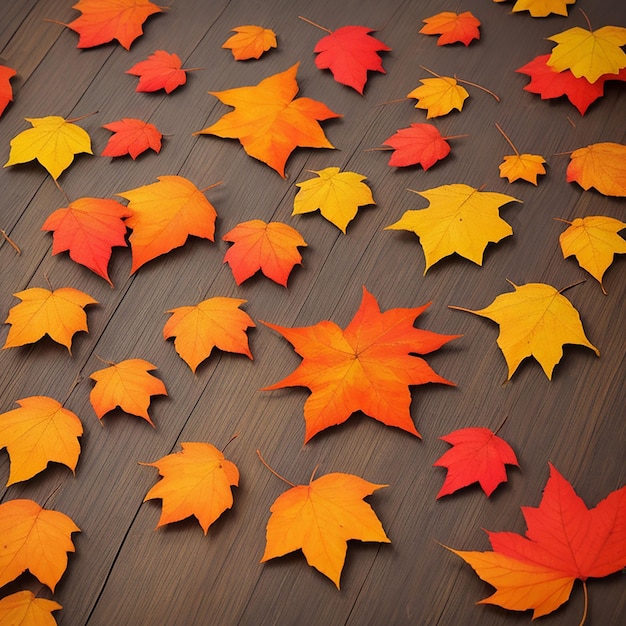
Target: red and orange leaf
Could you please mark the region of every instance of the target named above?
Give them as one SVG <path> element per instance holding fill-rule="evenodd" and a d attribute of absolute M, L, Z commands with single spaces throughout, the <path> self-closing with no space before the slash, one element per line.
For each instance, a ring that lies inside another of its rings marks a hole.
<path fill-rule="evenodd" d="M 433 465 L 437 467 L 444 467 L 448 470 L 445 481 L 437 495 L 437 499 L 474 483 L 478 482 L 488 498 L 500 483 L 507 481 L 505 464 L 519 466 L 515 453 L 508 443 L 487 428 L 464 428 L 452 432 L 440 438 L 454 447 L 443 454 Z"/>
<path fill-rule="evenodd" d="M 147 262 L 157 257 L 185 244 L 189 235 L 200 237 L 213 241 L 217 214 L 213 206 L 192 182 L 182 176 L 158 176 L 158 182 L 116 194 L 128 200 L 128 208 L 132 214 L 126 219 L 126 225 L 133 231 L 129 239 L 132 252 L 132 261 L 131 274 Z"/>
<path fill-rule="evenodd" d="M 266 276 L 275 282 L 286 287 L 289 276 L 294 266 L 301 263 L 302 258 L 298 248 L 308 245 L 297 230 L 281 222 L 267 222 L 257 219 L 241 223 L 224 235 L 223 240 L 234 243 L 225 254 L 224 262 L 229 264 L 238 285 L 255 274 L 259 269 Z"/>
<path fill-rule="evenodd" d="M 163 9 L 148 0 L 80 0 L 72 7 L 83 14 L 71 22 L 67 26 L 79 34 L 78 48 L 88 48 L 100 45 L 116 39 L 127 51 L 135 39 L 143 34 L 143 24 L 149 16 L 163 11 Z"/>
<path fill-rule="evenodd" d="M 53 256 L 67 250 L 72 260 L 88 268 L 112 284 L 108 274 L 108 266 L 114 246 L 127 247 L 125 237 L 127 229 L 123 219 L 132 215 L 127 207 L 114 200 L 86 197 L 71 202 L 68 207 L 61 208 L 53 212 L 43 224 L 42 231 L 53 231 Z"/>
<path fill-rule="evenodd" d="M 0 64 L 0 116 L 2 115 L 7 105 L 13 101 L 13 91 L 9 80 L 17 74 L 16 70 Z"/>
<path fill-rule="evenodd" d="M 218 92 L 209 92 L 225 104 L 234 107 L 234 111 L 229 112 L 214 124 L 193 134 L 211 134 L 223 138 L 238 139 L 247 154 L 265 163 L 285 178 L 285 162 L 296 147 L 321 148 L 334 148 L 324 133 L 318 121 L 341 117 L 321 102 L 308 98 L 295 98 L 299 89 L 296 79 L 299 62 L 286 71 L 267 77 L 257 84 Z"/>
<path fill-rule="evenodd" d="M 151 363 L 142 359 L 129 359 L 116 363 L 110 363 L 108 367 L 93 372 L 89 377 L 97 382 L 90 393 L 90 401 L 98 418 L 101 419 L 108 412 L 118 407 L 127 413 L 141 417 L 154 426 L 148 413 L 148 409 L 153 395 L 167 395 L 167 391 L 163 382 L 149 373 L 157 368 Z"/>
<path fill-rule="evenodd" d="M 435 373 L 424 359 L 415 355 L 433 352 L 458 335 L 443 335 L 413 327 L 414 321 L 430 304 L 415 308 L 395 308 L 382 313 L 374 296 L 364 288 L 360 308 L 344 331 L 331 321 L 322 321 L 311 327 L 289 328 L 263 322 L 290 342 L 303 360 L 295 371 L 279 382 L 264 388 L 270 390 L 293 386 L 308 387 L 312 392 L 305 402 L 304 413 L 306 425 L 305 443 L 325 428 L 345 422 L 354 412 L 359 411 L 387 425 L 397 427 L 419 437 L 410 413 L 411 394 L 408 386 L 436 382 L 450 385 L 454 384 Z"/>
<path fill-rule="evenodd" d="M 368 71 L 374 71 L 385 73 L 379 52 L 392 50 L 386 44 L 371 35 L 374 30 L 363 26 L 343 26 L 324 37 L 315 45 L 314 52 L 318 54 L 315 59 L 316 66 L 320 69 L 329 69 L 337 82 L 351 87 L 362 95 L 366 84 Z"/>
<path fill-rule="evenodd" d="M 447 142 L 447 138 L 443 137 L 437 128 L 431 124 L 421 123 L 411 123 L 410 127 L 401 129 L 384 141 L 384 145 L 391 146 L 394 150 L 388 163 L 390 166 L 403 167 L 419 164 L 425 171 L 438 161 L 444 159 L 450 152 L 450 146 Z"/>
<path fill-rule="evenodd" d="M 138 92 L 152 92 L 163 89 L 169 94 L 178 87 L 185 84 L 187 78 L 185 69 L 182 69 L 182 62 L 178 55 L 174 53 L 169 53 L 163 50 L 157 50 L 145 60 L 137 63 L 125 73 L 140 77 L 136 90 Z"/>
<path fill-rule="evenodd" d="M 391 543 L 372 507 L 363 499 L 378 489 L 388 486 L 371 483 L 357 476 L 343 473 L 331 473 L 313 480 L 307 485 L 298 485 L 281 494 L 272 505 L 266 531 L 266 546 L 261 562 L 301 549 L 310 565 L 332 580 L 338 588 L 347 550 L 347 540 L 355 540 Z"/>
<path fill-rule="evenodd" d="M 63 463 L 74 472 L 80 453 L 78 438 L 83 432 L 81 421 L 73 412 L 66 409 L 56 400 L 43 396 L 32 396 L 16 401 L 20 408 L 0 414 L 0 448 L 6 447 L 10 460 L 10 472 L 7 485 L 26 480 L 46 469 L 49 462 Z"/>
<path fill-rule="evenodd" d="M 586 146 L 572 152 L 566 174 L 567 182 L 576 182 L 586 191 L 592 187 L 604 195 L 611 196 L 626 197 L 626 145 L 610 142 L 603 142 Z"/>
<path fill-rule="evenodd" d="M 162 509 L 157 528 L 169 523 L 179 521 L 191 516 L 196 516 L 206 536 L 209 527 L 226 510 L 231 508 L 233 504 L 231 486 L 238 486 L 239 472 L 236 465 L 224 457 L 223 453 L 211 444 L 202 442 L 183 442 L 181 451 L 166 456 L 152 463 L 141 463 L 141 465 L 156 467 L 163 478 L 147 492 L 144 501 L 157 498 L 162 499 Z"/>
<path fill-rule="evenodd" d="M 231 50 L 234 59 L 238 61 L 253 59 L 258 59 L 266 52 L 272 48 L 277 48 L 277 43 L 276 36 L 273 30 L 254 25 L 244 25 L 232 29 L 236 34 L 228 38 L 222 46 L 222 48 Z"/>
<path fill-rule="evenodd" d="M 550 474 L 539 507 L 521 507 L 528 528 L 524 536 L 511 532 L 488 532 L 493 552 L 477 552 L 453 551 L 473 567 L 479 577 L 496 588 L 496 593 L 480 602 L 498 605 L 509 610 L 534 610 L 533 618 L 551 613 L 568 600 L 574 581 L 578 579 L 584 582 L 589 578 L 600 578 L 621 570 L 626 566 L 626 487 L 613 491 L 593 509 L 588 509 L 567 480 L 550 464 Z"/>
<path fill-rule="evenodd" d="M 22 590 L 0 599 L 0 624 L 20 626 L 56 626 L 57 623 L 51 613 L 64 607 L 54 601 L 43 598 L 38 598 L 30 590 Z"/>
<path fill-rule="evenodd" d="M 425 24 L 419 32 L 428 35 L 440 35 L 437 44 L 438 46 L 460 42 L 467 46 L 474 40 L 480 38 L 480 32 L 479 28 L 481 23 L 469 10 L 459 14 L 455 12 L 445 11 L 423 20 Z"/>
<path fill-rule="evenodd" d="M 87 319 L 84 306 L 99 303 L 87 294 L 76 289 L 67 287 L 51 291 L 47 289 L 34 287 L 12 294 L 22 301 L 10 309 L 8 316 L 4 323 L 12 324 L 3 348 L 17 347 L 36 342 L 47 334 L 52 340 L 66 346 L 71 355 L 72 336 L 77 332 L 82 331 L 88 332 Z"/>
<path fill-rule="evenodd" d="M 128 154 L 134 160 L 142 153 L 149 149 L 153 150 L 157 153 L 161 151 L 162 134 L 154 125 L 135 118 L 124 118 L 102 126 L 114 133 L 109 139 L 107 144 L 101 154 L 102 156 L 115 157 L 122 156 Z"/>
<path fill-rule="evenodd" d="M 67 553 L 75 550 L 70 534 L 81 531 L 71 518 L 60 512 L 43 508 L 34 501 L 27 499 L 13 499 L 0 504 L 0 571 L 0 586 L 3 586 L 28 570 L 43 584 L 48 586 L 52 592 L 65 571 L 67 564 Z"/>
<path fill-rule="evenodd" d="M 243 354 L 252 359 L 246 329 L 256 326 L 249 315 L 239 308 L 246 300 L 224 297 L 214 297 L 203 301 L 194 306 L 184 306 L 169 310 L 172 316 L 165 324 L 163 334 L 165 340 L 174 337 L 175 350 L 194 372 L 200 363 L 209 357 L 214 347 L 229 352 Z"/>

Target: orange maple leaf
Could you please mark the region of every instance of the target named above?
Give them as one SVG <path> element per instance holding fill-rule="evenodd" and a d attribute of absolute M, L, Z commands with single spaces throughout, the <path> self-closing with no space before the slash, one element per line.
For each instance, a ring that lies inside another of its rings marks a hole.
<path fill-rule="evenodd" d="M 78 439 L 83 433 L 81 421 L 73 412 L 66 409 L 55 399 L 43 396 L 32 396 L 16 401 L 20 408 L 0 414 L 0 449 L 6 446 L 11 462 L 7 485 L 26 480 L 44 470 L 50 461 L 62 463 L 74 471 L 80 454 Z"/>
<path fill-rule="evenodd" d="M 208 92 L 227 105 L 232 106 L 236 109 L 226 114 L 214 124 L 193 134 L 210 134 L 225 138 L 238 139 L 247 154 L 265 163 L 275 170 L 284 178 L 285 164 L 292 151 L 297 147 L 322 148 L 334 148 L 325 135 L 318 121 L 340 117 L 324 104 L 310 98 L 300 98 L 294 99 L 299 89 L 296 79 L 299 62 L 286 71 L 267 77 L 255 86 L 248 86 L 217 92 Z"/>
<path fill-rule="evenodd" d="M 52 592 L 67 567 L 67 552 L 74 552 L 74 546 L 71 539 L 71 533 L 81 531 L 71 518 L 61 512 L 45 509 L 32 500 L 26 499 L 16 499 L 0 503 L 0 538 L 0 587 L 13 580 L 28 570 L 43 584 L 47 585 Z"/>
<path fill-rule="evenodd" d="M 307 245 L 298 231 L 291 227 L 280 222 L 266 222 L 257 219 L 241 223 L 224 235 L 223 240 L 235 243 L 226 253 L 223 261 L 229 264 L 238 285 L 255 274 L 259 269 L 270 279 L 286 287 L 289 276 L 294 266 L 301 263 L 302 258 L 297 247 Z"/>
<path fill-rule="evenodd" d="M 440 35 L 436 45 L 440 46 L 460 42 L 464 43 L 466 47 L 475 39 L 480 39 L 480 33 L 479 28 L 481 23 L 469 10 L 459 14 L 454 12 L 444 11 L 423 20 L 425 24 L 419 32 L 428 35 Z"/>
<path fill-rule="evenodd" d="M 17 74 L 16 70 L 0 64 L 0 116 L 2 115 L 6 107 L 13 99 L 13 91 L 9 80 Z"/>
<path fill-rule="evenodd" d="M 109 139 L 107 144 L 101 154 L 101 156 L 115 157 L 129 154 L 133 160 L 142 153 L 150 148 L 158 154 L 161 149 L 162 133 L 152 124 L 139 119 L 131 118 L 124 118 L 102 126 L 114 133 Z"/>
<path fill-rule="evenodd" d="M 31 591 L 24 590 L 8 595 L 0 600 L 0 624 L 40 626 L 56 626 L 57 623 L 51 615 L 52 611 L 58 610 L 64 607 L 54 601 L 43 598 L 36 597 Z"/>
<path fill-rule="evenodd" d="M 350 323 L 344 331 L 331 321 L 323 321 L 311 327 L 287 328 L 264 322 L 266 326 L 275 330 L 288 340 L 303 360 L 296 370 L 279 382 L 264 388 L 270 390 L 293 386 L 307 386 L 312 392 L 305 403 L 304 414 L 306 425 L 305 443 L 323 429 L 345 422 L 354 412 L 359 411 L 389 426 L 395 426 L 419 437 L 410 413 L 411 396 L 409 386 L 435 382 L 454 385 L 433 371 L 425 360 L 415 355 L 433 352 L 458 335 L 443 335 L 415 328 L 412 323 L 430 304 L 415 308 L 397 308 L 381 312 L 376 299 L 364 287 L 361 306 Z"/>
<path fill-rule="evenodd" d="M 222 48 L 231 50 L 234 59 L 238 61 L 252 59 L 259 59 L 261 55 L 271 49 L 277 47 L 277 43 L 276 36 L 273 30 L 255 25 L 243 25 L 232 29 L 236 34 L 228 38 L 222 46 Z"/>
<path fill-rule="evenodd" d="M 71 355 L 72 336 L 78 331 L 88 331 L 86 314 L 83 310 L 85 306 L 98 303 L 91 296 L 76 289 L 67 287 L 51 291 L 47 289 L 34 287 L 12 294 L 23 301 L 10 309 L 9 314 L 5 322 L 12 325 L 8 334 L 3 348 L 17 347 L 36 342 L 47 334 L 52 340 L 66 346 Z"/>
<path fill-rule="evenodd" d="M 602 194 L 609 196 L 626 197 L 626 145 L 612 142 L 602 142 L 593 144 L 577 149 L 571 153 L 571 159 L 566 172 L 567 182 L 576 182 L 586 191 L 592 187 Z"/>
<path fill-rule="evenodd" d="M 187 79 L 186 72 L 190 70 L 182 69 L 182 62 L 179 56 L 174 53 L 169 53 L 163 50 L 157 50 L 145 60 L 139 62 L 129 69 L 125 73 L 140 77 L 136 90 L 138 92 L 152 92 L 163 89 L 169 94 L 178 87 L 185 84 Z"/>
<path fill-rule="evenodd" d="M 124 412 L 142 417 L 153 426 L 154 425 L 148 413 L 148 409 L 152 395 L 168 395 L 164 382 L 148 373 L 157 368 L 151 363 L 142 359 L 129 359 L 116 363 L 109 363 L 107 367 L 94 372 L 89 377 L 97 382 L 90 393 L 90 401 L 98 418 L 102 419 L 105 414 L 119 406 Z"/>
<path fill-rule="evenodd" d="M 181 451 L 166 456 L 152 463 L 139 463 L 142 465 L 156 467 L 163 479 L 151 488 L 145 497 L 144 501 L 157 498 L 162 499 L 162 511 L 157 527 L 193 516 L 197 518 L 206 536 L 209 527 L 224 511 L 231 508 L 233 504 L 231 486 L 238 486 L 239 472 L 237 466 L 225 458 L 222 452 L 209 443 L 199 442 L 183 442 Z"/>
<path fill-rule="evenodd" d="M 249 315 L 238 307 L 247 300 L 224 297 L 214 297 L 203 301 L 194 306 L 184 306 L 166 311 L 173 315 L 164 326 L 163 335 L 166 340 L 175 336 L 174 344 L 176 351 L 195 373 L 200 363 L 209 357 L 214 347 L 224 351 L 243 354 L 252 359 L 245 329 L 256 326 Z"/>

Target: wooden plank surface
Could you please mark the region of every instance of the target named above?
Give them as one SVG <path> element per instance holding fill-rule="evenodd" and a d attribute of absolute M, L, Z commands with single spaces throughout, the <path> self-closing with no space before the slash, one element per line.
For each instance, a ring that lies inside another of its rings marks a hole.
<path fill-rule="evenodd" d="M 0 149 L 6 162 L 10 139 L 27 127 L 23 117 L 94 115 L 79 123 L 92 136 L 94 156 L 80 155 L 58 181 L 69 198 L 110 196 L 176 173 L 202 187 L 225 181 L 205 194 L 218 210 L 216 242 L 196 239 L 130 274 L 130 251 L 116 248 L 109 270 L 114 287 L 64 255 L 51 256 L 51 235 L 40 230 L 43 220 L 65 200 L 43 168 L 33 163 L 0 170 L 0 225 L 22 249 L 21 256 L 0 240 L 0 310 L 4 316 L 18 302 L 12 294 L 30 287 L 71 286 L 91 294 L 100 304 L 88 308 L 89 332 L 76 335 L 71 352 L 49 340 L 0 352 L 0 413 L 11 410 L 19 398 L 46 394 L 61 401 L 83 421 L 82 453 L 75 474 L 55 463 L 35 478 L 3 489 L 2 502 L 26 497 L 71 516 L 80 528 L 67 569 L 53 595 L 28 573 L 2 588 L 2 596 L 26 587 L 63 605 L 56 620 L 63 625 L 340 624 L 529 624 L 532 615 L 474 603 L 491 592 L 471 569 L 437 542 L 467 550 L 489 549 L 483 529 L 525 532 L 520 506 L 537 506 L 552 461 L 590 507 L 625 482 L 624 386 L 626 259 L 618 257 L 604 279 L 608 295 L 570 259 L 564 261 L 557 242 L 564 225 L 554 220 L 600 214 L 625 220 L 625 202 L 565 182 L 568 157 L 553 155 L 600 141 L 625 142 L 626 101 L 623 84 L 611 82 L 584 118 L 564 99 L 547 102 L 522 90 L 529 80 L 514 70 L 551 49 L 547 36 L 586 22 L 579 10 L 570 7 L 570 16 L 539 19 L 509 11 L 512 5 L 467 0 L 461 4 L 482 20 L 480 42 L 438 48 L 435 38 L 417 34 L 424 18 L 455 6 L 433 0 L 291 0 L 266 2 L 177 0 L 165 13 L 151 17 L 129 52 L 114 44 L 78 51 L 76 33 L 44 18 L 68 23 L 78 15 L 67 0 L 22 1 L 0 3 L 0 58 L 19 73 L 13 81 L 15 100 L 0 119 Z M 303 444 L 305 389 L 260 391 L 290 373 L 300 360 L 287 342 L 259 322 L 302 327 L 329 318 L 344 328 L 358 308 L 364 285 L 384 309 L 432 304 L 417 326 L 462 337 L 426 358 L 434 369 L 457 385 L 412 387 L 412 415 L 423 440 L 359 415 Z M 320 474 L 343 470 L 389 486 L 369 498 L 392 542 L 388 545 L 350 542 L 340 592 L 297 553 L 261 565 L 269 507 L 285 487 L 257 459 L 257 448 L 275 469 L 295 483 L 306 483 L 316 465 Z M 287 179 L 245 154 L 237 141 L 192 135 L 230 110 L 207 92 L 254 84 L 297 63 L 300 95 L 320 100 L 344 117 L 322 124 L 336 150 L 297 149 L 287 162 Z M 581 346 L 568 346 L 550 382 L 536 362 L 527 359 L 506 384 L 506 363 L 496 344 L 497 326 L 488 320 L 449 309 L 448 304 L 481 309 L 515 283 L 546 282 L 559 289 L 587 278 L 567 292 L 601 358 Z M 406 189 L 422 190 L 450 183 L 464 183 L 520 198 L 500 211 L 515 235 L 487 248 L 482 268 L 454 255 L 424 273 L 424 258 L 418 239 L 408 232 L 382 230 L 409 209 L 425 208 L 426 202 Z M 141 502 L 158 477 L 155 468 L 139 466 L 180 449 L 181 441 L 207 441 L 222 448 L 238 432 L 226 453 L 242 472 L 233 507 L 204 534 L 193 518 L 155 531 L 161 502 Z M 482 84 L 500 95 L 500 102 L 472 88 L 462 112 L 433 120 L 443 135 L 468 135 L 451 141 L 453 154 L 429 170 L 388 167 L 389 153 L 373 150 L 398 129 L 426 119 L 413 100 L 378 106 L 404 96 L 428 76 L 420 66 Z M 219 295 L 242 298 L 257 327 L 248 332 L 254 360 L 217 351 L 193 373 L 161 335 L 167 310 Z M 446 471 L 431 466 L 448 447 L 439 437 L 467 425 L 496 428 L 508 416 L 501 434 L 515 449 L 521 464 L 488 500 L 476 486 L 436 501 Z M 238 287 L 223 257 L 229 246 L 220 238 L 238 223 L 252 218 L 283 221 L 297 228 L 309 244 L 286 289 L 258 275 Z M 156 428 L 116 409 L 99 423 L 89 402 L 90 374 L 103 366 L 100 359 L 142 358 L 154 363 L 170 395 L 153 399 L 150 412 Z M 382 55 L 386 74 L 371 73 L 363 97 L 315 67 L 313 49 L 323 32 L 300 20 L 298 14 L 332 29 L 353 23 L 371 27 L 392 50 Z M 333 166 L 366 175 L 377 205 L 361 209 L 345 235 L 318 214 L 291 217 L 296 183 L 312 177 L 307 171 Z M 139 94 L 126 70 L 158 48 L 179 54 L 185 67 L 202 67 L 175 93 Z M 110 134 L 102 125 L 125 116 L 151 121 L 166 135 L 161 153 L 114 160 L 99 156 Z M 626 611 L 623 575 L 589 581 L 589 625 L 618 624 Z M 235 25 L 258 24 L 275 30 L 280 46 L 257 61 L 237 62 L 221 46 Z M 510 149 L 494 125 L 498 122 L 522 151 L 545 155 L 549 170 L 536 187 L 499 178 L 498 165 Z M 622 0 L 578 1 L 595 28 L 608 24 L 626 26 L 626 8 Z M 584 598 L 578 582 L 568 603 L 540 623 L 548 625 L 579 623 Z M 8 454 L 0 453 L 0 481 L 8 478 Z M 9 326 L 0 329 L 3 344 Z"/>

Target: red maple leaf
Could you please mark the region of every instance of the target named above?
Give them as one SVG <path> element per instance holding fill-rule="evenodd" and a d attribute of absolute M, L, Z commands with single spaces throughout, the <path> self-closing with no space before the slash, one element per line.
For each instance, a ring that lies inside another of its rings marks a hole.
<path fill-rule="evenodd" d="M 16 75 L 17 71 L 5 65 L 0 65 L 0 117 L 7 106 L 13 99 L 13 94 L 10 79 Z"/>
<path fill-rule="evenodd" d="M 524 90 L 541 95 L 541 99 L 551 99 L 566 96 L 572 105 L 576 107 L 581 115 L 584 115 L 590 105 L 596 100 L 604 95 L 604 83 L 609 80 L 626 81 L 626 67 L 617 74 L 604 74 L 592 84 L 584 77 L 576 78 L 570 70 L 558 71 L 547 64 L 550 54 L 538 56 L 530 62 L 515 71 L 530 76 L 531 80 L 524 88 Z"/>
<path fill-rule="evenodd" d="M 104 156 L 115 157 L 129 154 L 134 160 L 139 155 L 150 148 L 159 154 L 161 147 L 162 134 L 154 125 L 138 119 L 130 118 L 124 118 L 102 126 L 114 133 L 110 138 L 101 155 Z"/>
<path fill-rule="evenodd" d="M 182 69 L 182 62 L 179 56 L 174 53 L 169 53 L 163 50 L 157 50 L 145 60 L 139 62 L 125 72 L 140 77 L 136 90 L 138 92 L 153 92 L 163 88 L 169 94 L 178 87 L 186 83 L 187 78 L 186 73 L 189 70 Z"/>
<path fill-rule="evenodd" d="M 456 12 L 444 11 L 423 20 L 425 24 L 419 32 L 423 34 L 432 35 L 440 35 L 436 45 L 440 46 L 460 42 L 468 46 L 475 39 L 480 39 L 480 33 L 479 29 L 481 22 L 469 11 L 458 14 Z"/>
<path fill-rule="evenodd" d="M 362 26 L 346 26 L 333 31 L 329 31 L 330 34 L 322 38 L 315 46 L 314 52 L 319 54 L 314 61 L 319 69 L 330 69 L 335 80 L 342 84 L 352 87 L 362 95 L 367 78 L 368 70 L 386 73 L 382 65 L 382 60 L 378 52 L 392 50 L 387 45 L 369 34 L 375 30 Z"/>
<path fill-rule="evenodd" d="M 401 129 L 384 141 L 384 145 L 391 146 L 394 150 L 388 163 L 391 166 L 403 167 L 420 164 L 425 171 L 438 161 L 446 157 L 450 152 L 450 146 L 446 140 L 452 137 L 443 137 L 437 128 L 433 124 L 419 123 L 412 123 L 410 127 Z"/>
<path fill-rule="evenodd" d="M 479 483 L 485 494 L 489 497 L 500 483 L 507 481 L 505 464 L 519 466 L 515 453 L 508 443 L 487 428 L 462 428 L 440 438 L 453 446 L 432 465 L 439 467 L 444 467 L 448 469 L 446 478 L 436 498 L 450 494 L 475 482 Z"/>

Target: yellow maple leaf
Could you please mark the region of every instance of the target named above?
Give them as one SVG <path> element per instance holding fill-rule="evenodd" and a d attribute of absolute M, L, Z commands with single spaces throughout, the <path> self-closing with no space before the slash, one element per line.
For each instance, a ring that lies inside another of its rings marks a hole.
<path fill-rule="evenodd" d="M 23 301 L 10 309 L 8 316 L 4 322 L 12 325 L 8 334 L 3 348 L 17 347 L 36 342 L 47 334 L 53 340 L 67 347 L 70 354 L 72 338 L 75 333 L 81 331 L 88 332 L 87 319 L 84 306 L 99 303 L 87 294 L 76 289 L 67 287 L 51 291 L 44 288 L 32 288 L 12 294 Z"/>
<path fill-rule="evenodd" d="M 276 36 L 273 30 L 254 25 L 244 25 L 232 29 L 236 34 L 231 36 L 222 46 L 221 48 L 230 49 L 235 60 L 258 59 L 264 52 L 277 47 L 277 43 Z"/>
<path fill-rule="evenodd" d="M 568 10 L 567 5 L 574 4 L 577 0 L 517 0 L 511 11 L 514 12 L 528 11 L 532 17 L 546 17 L 551 14 L 555 14 L 563 16 L 568 16 Z M 494 0 L 498 2 L 503 0 Z"/>
<path fill-rule="evenodd" d="M 572 152 L 566 174 L 566 178 L 568 182 L 576 181 L 586 191 L 592 187 L 604 195 L 622 197 L 626 196 L 626 145 L 610 142 L 601 142 L 580 148 Z"/>
<path fill-rule="evenodd" d="M 331 167 L 318 171 L 307 170 L 319 177 L 295 184 L 300 188 L 294 199 L 294 206 L 292 215 L 304 214 L 319 209 L 322 215 L 341 230 L 345 234 L 348 223 L 355 217 L 360 206 L 375 205 L 371 190 L 364 182 L 366 177 L 354 172 L 341 172 L 339 167 Z"/>
<path fill-rule="evenodd" d="M 620 47 L 626 45 L 626 28 L 614 26 L 605 26 L 594 31 L 577 26 L 547 38 L 557 43 L 548 59 L 547 64 L 559 72 L 569 69 L 576 78 L 584 77 L 592 84 L 605 74 L 617 74 L 622 68 L 626 67 L 626 55 Z"/>
<path fill-rule="evenodd" d="M 407 98 L 416 98 L 417 102 L 414 107 L 427 110 L 427 119 L 448 114 L 454 109 L 461 111 L 465 100 L 470 96 L 465 88 L 459 84 L 455 78 L 442 76 L 433 78 L 420 79 L 421 85 L 407 94 Z"/>
<path fill-rule="evenodd" d="M 602 282 L 605 272 L 613 262 L 614 254 L 626 254 L 626 241 L 617 234 L 626 227 L 626 223 L 614 218 L 605 216 L 588 216 L 583 218 L 577 218 L 572 222 L 565 222 L 570 225 L 560 236 L 559 240 L 564 258 L 574 255 L 580 266 L 591 274 L 601 285 L 602 291 L 607 294 Z"/>
<path fill-rule="evenodd" d="M 430 206 L 425 209 L 406 211 L 400 220 L 386 227 L 385 230 L 408 230 L 413 232 L 419 237 L 425 256 L 425 274 L 434 263 L 455 252 L 481 266 L 487 243 L 495 243 L 513 233 L 511 226 L 499 216 L 499 207 L 507 203 L 521 201 L 509 195 L 493 192 L 482 192 L 464 184 L 450 184 L 423 191 L 413 191 L 430 201 Z"/>
<path fill-rule="evenodd" d="M 34 127 L 21 132 L 11 140 L 9 158 L 4 167 L 31 161 L 36 159 L 49 173 L 56 180 L 67 167 L 72 163 L 75 154 L 82 153 L 92 154 L 90 137 L 85 130 L 73 123 L 74 120 L 67 120 L 59 116 L 49 116 L 41 118 L 24 118 Z"/>
<path fill-rule="evenodd" d="M 544 165 L 546 161 L 541 155 L 527 154 L 517 154 L 513 155 L 508 155 L 503 157 L 503 163 L 499 165 L 500 177 L 507 178 L 510 183 L 521 178 L 537 186 L 537 176 L 546 173 Z"/>
<path fill-rule="evenodd" d="M 39 626 L 56 626 L 57 622 L 51 614 L 52 612 L 63 608 L 61 605 L 54 601 L 44 598 L 36 597 L 30 590 L 23 590 L 11 594 L 0 599 L 0 624 L 8 625 Z"/>
<path fill-rule="evenodd" d="M 569 300 L 553 287 L 542 283 L 530 283 L 520 286 L 510 283 L 515 289 L 514 293 L 499 294 L 489 307 L 478 310 L 473 310 L 450 305 L 449 308 L 468 312 L 491 319 L 501 327 L 497 343 L 504 355 L 508 366 L 508 378 L 509 380 L 523 359 L 532 356 L 539 362 L 547 377 L 551 380 L 553 369 L 563 357 L 563 344 L 576 344 L 585 346 L 591 349 L 599 356 L 599 350 L 589 342 L 585 334 L 579 314 Z"/>

